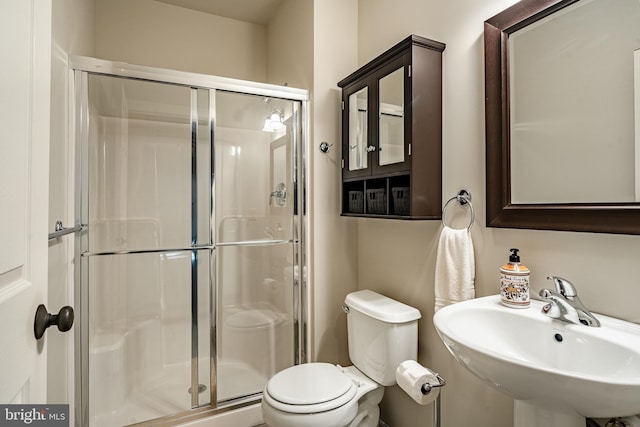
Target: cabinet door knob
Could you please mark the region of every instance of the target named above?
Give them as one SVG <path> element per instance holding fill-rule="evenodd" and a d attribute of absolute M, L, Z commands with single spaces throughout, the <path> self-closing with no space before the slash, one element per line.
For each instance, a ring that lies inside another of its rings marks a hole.
<path fill-rule="evenodd" d="M 45 331 L 49 326 L 56 325 L 61 332 L 65 332 L 71 329 L 74 319 L 74 312 L 72 307 L 68 306 L 62 307 L 57 315 L 48 313 L 45 305 L 40 304 L 37 309 L 37 310 L 34 322 L 34 334 L 36 339 L 41 339 Z"/>

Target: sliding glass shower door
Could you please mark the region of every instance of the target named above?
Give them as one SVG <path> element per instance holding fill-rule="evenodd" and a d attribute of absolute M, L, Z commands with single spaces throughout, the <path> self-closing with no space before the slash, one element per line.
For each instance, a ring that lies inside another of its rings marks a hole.
<path fill-rule="evenodd" d="M 80 365 L 78 386 L 82 411 L 79 423 L 100 426 L 126 425 L 174 415 L 197 408 L 226 406 L 259 397 L 266 381 L 272 374 L 299 361 L 300 272 L 301 268 L 300 173 L 301 102 L 199 86 L 76 71 L 79 151 L 79 220 L 83 225 L 76 301 L 80 303 Z"/>
<path fill-rule="evenodd" d="M 87 79 L 87 143 L 85 149 L 86 177 L 84 189 L 83 218 L 87 227 L 82 246 L 82 258 L 85 276 L 88 328 L 87 342 L 90 421 L 92 425 L 125 425 L 179 412 L 210 402 L 211 351 L 212 297 L 212 249 L 209 217 L 211 210 L 211 151 L 209 109 L 209 90 L 108 76 L 88 74 Z"/>
<path fill-rule="evenodd" d="M 297 198 L 293 162 L 296 135 L 300 133 L 298 104 L 288 101 L 228 92 L 216 91 L 215 160 L 215 234 L 217 265 L 217 298 L 218 398 L 224 400 L 261 392 L 267 380 L 278 371 L 294 364 L 294 277 L 298 254 L 294 243 L 298 240 L 295 223 Z"/>

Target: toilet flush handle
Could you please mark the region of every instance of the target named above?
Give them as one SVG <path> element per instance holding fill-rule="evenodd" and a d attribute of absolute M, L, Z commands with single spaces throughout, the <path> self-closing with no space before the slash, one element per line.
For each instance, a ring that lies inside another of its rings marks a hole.
<path fill-rule="evenodd" d="M 342 306 L 342 310 L 345 314 L 349 314 L 350 310 L 348 306 L 344 305 Z"/>

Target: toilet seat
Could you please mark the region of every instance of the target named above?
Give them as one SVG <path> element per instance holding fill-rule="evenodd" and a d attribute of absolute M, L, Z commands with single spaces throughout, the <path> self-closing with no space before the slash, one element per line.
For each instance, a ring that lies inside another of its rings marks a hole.
<path fill-rule="evenodd" d="M 276 374 L 267 384 L 263 397 L 272 407 L 281 411 L 294 414 L 308 414 L 329 411 L 340 407 L 352 401 L 357 393 L 357 385 L 338 367 L 328 363 L 307 363 L 288 368 Z"/>

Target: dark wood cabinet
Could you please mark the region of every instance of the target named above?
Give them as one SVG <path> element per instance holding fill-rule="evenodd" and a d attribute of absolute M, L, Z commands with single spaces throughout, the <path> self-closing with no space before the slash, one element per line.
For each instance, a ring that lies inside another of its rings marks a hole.
<path fill-rule="evenodd" d="M 446 46 L 439 42 L 412 35 L 362 67 L 338 83 L 342 91 L 342 215 L 408 219 L 441 219 L 442 155 L 442 53 Z"/>

